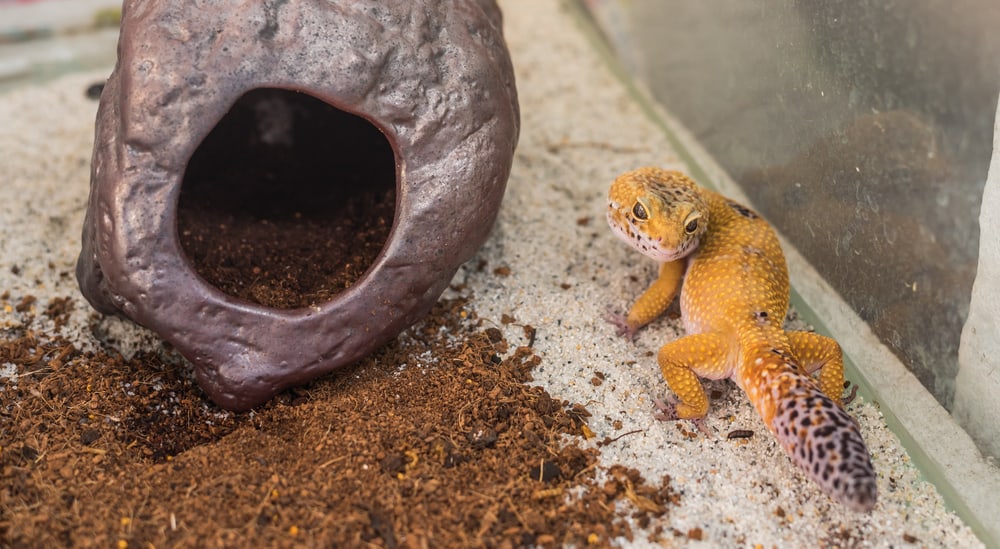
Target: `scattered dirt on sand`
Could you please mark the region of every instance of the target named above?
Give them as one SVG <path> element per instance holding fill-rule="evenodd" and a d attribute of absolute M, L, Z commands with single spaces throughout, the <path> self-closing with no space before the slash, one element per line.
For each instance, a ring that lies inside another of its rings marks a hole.
<path fill-rule="evenodd" d="M 216 407 L 198 388 L 185 361 L 167 346 L 126 359 L 103 342 L 99 316 L 90 316 L 98 351 L 84 352 L 55 334 L 68 322 L 76 301 L 65 296 L 45 302 L 7 291 L 0 296 L 5 322 L 0 323 L 0 494 L 0 547 L 332 547 L 553 547 L 566 544 L 604 546 L 635 535 L 632 529 L 668 512 L 678 499 L 667 478 L 648 483 L 634 469 L 598 465 L 585 406 L 558 400 L 531 383 L 531 370 L 542 361 L 532 347 L 534 327 L 524 327 L 530 345 L 511 350 L 498 326 L 477 317 L 470 297 L 440 301 L 428 317 L 359 363 L 282 394 L 249 413 L 231 413 Z M 265 180 L 246 192 L 252 204 L 230 204 L 231 190 L 251 176 L 238 170 L 221 180 L 214 171 L 182 193 L 178 227 L 182 245 L 201 277 L 241 299 L 282 309 L 327 301 L 357 280 L 376 257 L 391 228 L 396 198 L 391 184 L 353 195 L 341 189 L 311 211 L 308 200 L 262 200 L 274 191 Z M 512 276 L 509 267 L 499 266 L 494 276 Z M 303 197 L 321 186 L 299 188 Z"/>
<path fill-rule="evenodd" d="M 1 332 L 0 365 L 14 375 L 0 378 L 0 545 L 14 547 L 91 546 L 108 547 L 245 546 L 498 547 L 581 545 L 608 546 L 615 538 L 634 539 L 633 526 L 667 513 L 678 497 L 667 478 L 651 483 L 626 467 L 598 465 L 595 449 L 582 447 L 589 415 L 583 406 L 554 399 L 539 387 L 529 385 L 532 368 L 541 361 L 529 346 L 510 350 L 500 331 L 477 317 L 467 300 L 441 301 L 429 317 L 360 363 L 280 396 L 250 413 L 234 414 L 218 409 L 199 391 L 183 361 L 172 359 L 169 349 L 125 359 L 114 351 L 84 353 L 62 340 L 33 331 L 44 319 L 63 320 L 69 309 L 65 300 L 29 304 L 19 313 L 13 308 L 27 297 L 4 295 L 0 305 L 21 321 Z M 687 536 L 679 532 L 653 532 L 657 535 Z"/>

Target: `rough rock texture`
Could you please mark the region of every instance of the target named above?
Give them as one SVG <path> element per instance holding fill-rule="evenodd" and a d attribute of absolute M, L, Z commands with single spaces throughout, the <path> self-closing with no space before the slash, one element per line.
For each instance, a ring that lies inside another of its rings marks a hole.
<path fill-rule="evenodd" d="M 200 386 L 221 406 L 234 410 L 250 408 L 280 391 L 357 360 L 422 316 L 445 288 L 456 268 L 482 244 L 493 224 L 504 191 L 517 138 L 519 116 L 512 69 L 502 36 L 500 11 L 492 1 L 348 1 L 325 3 L 274 0 L 261 2 L 183 0 L 175 2 L 125 1 L 118 62 L 102 95 L 98 116 L 91 189 L 77 274 L 83 293 L 99 312 L 120 314 L 160 334 L 193 363 Z M 200 279 L 180 246 L 177 227 L 178 202 L 188 161 L 217 123 L 246 92 L 263 88 L 299 91 L 371 122 L 385 135 L 395 153 L 396 215 L 385 247 L 361 279 L 329 301 L 310 307 L 286 310 L 265 307 L 234 298 Z"/>

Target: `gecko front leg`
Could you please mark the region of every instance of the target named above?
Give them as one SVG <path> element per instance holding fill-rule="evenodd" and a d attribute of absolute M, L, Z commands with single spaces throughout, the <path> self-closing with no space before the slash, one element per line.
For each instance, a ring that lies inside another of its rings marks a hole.
<path fill-rule="evenodd" d="M 617 335 L 622 336 L 631 341 L 637 331 L 650 322 L 664 313 L 676 296 L 680 288 L 686 265 L 686 259 L 680 259 L 668 262 L 661 263 L 658 277 L 652 284 L 636 301 L 632 306 L 627 315 L 609 314 L 607 320 L 615 326 Z"/>

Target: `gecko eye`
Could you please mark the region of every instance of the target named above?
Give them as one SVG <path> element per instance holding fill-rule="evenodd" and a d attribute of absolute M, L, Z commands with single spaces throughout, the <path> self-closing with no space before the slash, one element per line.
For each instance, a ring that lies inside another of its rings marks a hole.
<path fill-rule="evenodd" d="M 694 218 L 689 221 L 685 227 L 685 232 L 688 234 L 692 234 L 697 231 L 698 227 L 698 218 Z"/>
<path fill-rule="evenodd" d="M 646 209 L 640 202 L 636 202 L 632 210 L 632 212 L 638 220 L 648 220 L 648 213 Z"/>

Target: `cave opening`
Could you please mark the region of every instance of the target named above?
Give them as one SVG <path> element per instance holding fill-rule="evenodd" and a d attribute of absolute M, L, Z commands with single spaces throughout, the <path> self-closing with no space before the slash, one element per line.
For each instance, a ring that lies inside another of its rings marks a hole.
<path fill-rule="evenodd" d="M 394 152 L 386 136 L 368 120 L 336 108 L 307 94 L 282 89 L 260 88 L 243 95 L 195 150 L 185 170 L 178 205 L 178 234 L 181 247 L 196 272 L 211 285 L 234 297 L 271 308 L 288 309 L 320 305 L 352 285 L 367 271 L 387 241 L 396 213 L 396 165 Z"/>

